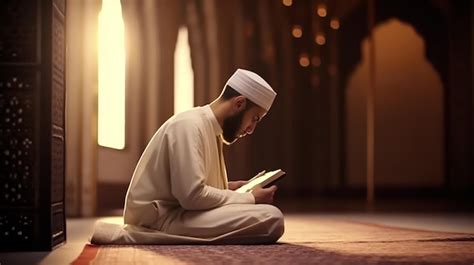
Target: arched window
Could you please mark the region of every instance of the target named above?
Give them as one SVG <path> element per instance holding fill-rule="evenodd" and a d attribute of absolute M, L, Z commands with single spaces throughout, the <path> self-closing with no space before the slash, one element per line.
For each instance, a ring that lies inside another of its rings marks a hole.
<path fill-rule="evenodd" d="M 194 106 L 194 81 L 193 83 L 194 76 L 192 67 L 191 63 L 190 48 L 188 40 L 188 32 L 186 27 L 181 27 L 179 31 L 177 41 L 174 60 L 174 113 L 178 113 L 191 108 Z"/>
<path fill-rule="evenodd" d="M 99 88 L 98 89 L 98 143 L 102 146 L 117 149 L 123 149 L 125 146 L 125 60 L 124 27 L 120 0 L 102 0 L 102 8 L 99 14 L 99 28 L 98 73 Z"/>

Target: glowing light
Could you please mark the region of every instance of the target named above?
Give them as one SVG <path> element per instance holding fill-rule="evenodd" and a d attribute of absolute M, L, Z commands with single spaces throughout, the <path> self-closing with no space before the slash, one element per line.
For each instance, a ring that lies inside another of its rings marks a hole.
<path fill-rule="evenodd" d="M 293 2 L 292 0 L 282 0 L 283 5 L 287 6 L 289 6 L 287 7 L 292 6 Z"/>
<path fill-rule="evenodd" d="M 319 67 L 321 64 L 321 58 L 317 56 L 313 56 L 311 59 L 311 64 L 315 67 Z"/>
<path fill-rule="evenodd" d="M 183 27 L 179 30 L 177 41 L 174 57 L 175 64 L 174 65 L 174 113 L 178 113 L 189 109 L 194 106 L 194 76 L 192 68 L 191 61 L 190 49 L 188 39 L 188 33 L 187 28 Z"/>
<path fill-rule="evenodd" d="M 317 14 L 321 17 L 326 17 L 327 13 L 327 10 L 325 5 L 324 4 L 320 4 L 319 6 L 318 4 L 317 10 Z"/>
<path fill-rule="evenodd" d="M 301 38 L 303 33 L 302 29 L 300 25 L 294 25 L 292 29 L 292 33 L 293 37 L 297 38 Z"/>
<path fill-rule="evenodd" d="M 340 27 L 340 23 L 338 18 L 332 18 L 330 22 L 330 27 L 335 30 L 339 29 Z"/>
<path fill-rule="evenodd" d="M 98 20 L 99 28 L 98 44 L 99 48 L 98 61 L 98 81 L 99 85 L 98 92 L 98 143 L 99 145 L 116 149 L 123 149 L 125 146 L 125 59 L 124 28 L 120 0 L 103 0 L 101 9 Z"/>
<path fill-rule="evenodd" d="M 308 67 L 310 63 L 309 59 L 307 54 L 302 54 L 301 56 L 300 54 L 299 63 L 302 67 Z"/>
<path fill-rule="evenodd" d="M 315 42 L 319 45 L 324 45 L 326 43 L 326 39 L 324 35 L 320 33 L 315 37 Z"/>

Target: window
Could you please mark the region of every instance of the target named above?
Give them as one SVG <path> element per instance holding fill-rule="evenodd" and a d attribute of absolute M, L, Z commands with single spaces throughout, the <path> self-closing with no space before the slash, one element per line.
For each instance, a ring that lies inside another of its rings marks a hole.
<path fill-rule="evenodd" d="M 122 18 L 122 14 L 120 0 L 102 0 L 102 9 L 99 14 L 98 59 L 98 77 L 99 81 L 98 98 L 98 143 L 102 146 L 117 149 L 123 149 L 125 146 L 125 56 L 124 33 L 124 23 Z"/>
<path fill-rule="evenodd" d="M 188 39 L 188 33 L 187 28 L 183 27 L 179 30 L 177 41 L 174 59 L 175 63 L 174 74 L 174 113 L 178 113 L 194 107 L 194 76 L 191 63 L 190 49 Z"/>

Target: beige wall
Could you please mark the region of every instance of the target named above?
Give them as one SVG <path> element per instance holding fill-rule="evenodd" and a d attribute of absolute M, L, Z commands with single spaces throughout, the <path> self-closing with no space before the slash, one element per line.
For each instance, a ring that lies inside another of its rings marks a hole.
<path fill-rule="evenodd" d="M 375 27 L 374 33 L 376 81 L 375 150 L 375 187 L 433 187 L 442 185 L 444 172 L 443 87 L 439 76 L 425 56 L 426 51 L 423 40 L 409 24 L 403 23 L 396 19 L 392 19 Z M 362 59 L 349 80 L 346 90 L 346 175 L 349 187 L 365 187 L 366 165 L 366 92 L 369 84 L 368 51 L 368 43 L 366 38 L 362 46 Z"/>

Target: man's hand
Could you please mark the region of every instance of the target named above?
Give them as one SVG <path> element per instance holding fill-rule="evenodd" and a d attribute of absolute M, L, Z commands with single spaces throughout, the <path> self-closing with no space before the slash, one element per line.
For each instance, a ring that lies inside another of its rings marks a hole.
<path fill-rule="evenodd" d="M 244 180 L 240 180 L 238 181 L 230 181 L 228 182 L 228 186 L 229 190 L 235 190 L 248 183 L 249 182 Z"/>
<path fill-rule="evenodd" d="M 255 198 L 255 203 L 262 203 L 271 204 L 273 201 L 273 197 L 277 189 L 277 186 L 275 185 L 270 186 L 272 187 L 267 188 L 263 188 L 260 186 L 255 187 L 251 192 Z"/>

